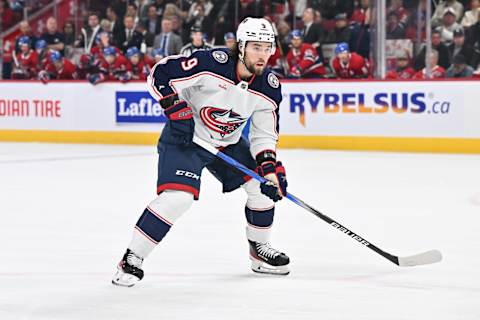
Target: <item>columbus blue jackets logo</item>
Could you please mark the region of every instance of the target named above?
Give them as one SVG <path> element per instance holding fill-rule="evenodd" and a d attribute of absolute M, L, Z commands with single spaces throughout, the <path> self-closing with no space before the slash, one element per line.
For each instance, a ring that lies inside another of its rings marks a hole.
<path fill-rule="evenodd" d="M 203 122 L 210 130 L 215 132 L 219 134 L 221 138 L 233 133 L 245 123 L 247 119 L 242 117 L 238 114 L 231 110 L 227 110 L 213 107 L 203 107 L 200 111 L 200 116 Z"/>
<path fill-rule="evenodd" d="M 267 79 L 270 86 L 276 89 L 277 88 L 279 87 L 279 79 L 272 73 L 270 73 Z"/>
<path fill-rule="evenodd" d="M 218 62 L 224 64 L 222 63 L 226 63 L 228 59 L 228 55 L 224 51 L 216 50 L 218 51 L 213 51 L 212 54 L 213 58 Z"/>

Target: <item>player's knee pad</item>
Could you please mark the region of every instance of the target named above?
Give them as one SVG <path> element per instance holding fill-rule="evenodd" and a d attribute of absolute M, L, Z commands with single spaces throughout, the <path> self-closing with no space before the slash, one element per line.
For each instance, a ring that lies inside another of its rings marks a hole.
<path fill-rule="evenodd" d="M 185 212 L 189 209 L 192 204 L 194 200 L 192 194 L 187 192 L 174 190 L 165 190 L 155 199 L 148 205 L 147 209 L 151 211 L 158 216 L 164 219 L 167 223 L 171 225 Z"/>
<path fill-rule="evenodd" d="M 268 197 L 261 193 L 260 187 L 260 183 L 257 181 L 252 179 L 244 184 L 243 187 L 247 194 L 247 207 L 253 210 L 257 210 L 264 211 L 270 209 L 274 207 L 274 202 Z"/>

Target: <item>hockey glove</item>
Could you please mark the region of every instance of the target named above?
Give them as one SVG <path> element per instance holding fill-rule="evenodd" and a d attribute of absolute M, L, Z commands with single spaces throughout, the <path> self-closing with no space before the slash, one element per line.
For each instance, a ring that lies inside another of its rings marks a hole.
<path fill-rule="evenodd" d="M 287 188 L 288 184 L 287 182 L 285 169 L 280 161 L 275 162 L 273 161 L 267 161 L 259 165 L 256 170 L 258 174 L 268 180 L 267 182 L 261 183 L 260 188 L 262 193 L 267 196 L 275 202 L 281 200 L 287 193 Z"/>
<path fill-rule="evenodd" d="M 165 116 L 169 119 L 169 123 L 171 132 L 178 144 L 188 145 L 192 143 L 193 136 L 194 132 L 194 128 L 193 111 L 187 104 L 184 100 L 179 100 L 177 94 L 163 99 L 159 102 L 164 108 L 164 112 Z"/>

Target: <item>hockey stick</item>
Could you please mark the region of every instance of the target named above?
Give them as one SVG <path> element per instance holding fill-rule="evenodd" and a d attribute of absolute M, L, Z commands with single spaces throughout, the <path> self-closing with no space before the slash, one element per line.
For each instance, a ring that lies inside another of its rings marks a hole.
<path fill-rule="evenodd" d="M 442 254 L 437 250 L 432 250 L 410 256 L 402 257 L 396 256 L 382 250 L 365 239 L 331 218 L 315 209 L 289 192 L 285 197 L 293 202 L 326 222 L 333 227 L 351 238 L 397 265 L 402 267 L 422 265 L 435 263 L 442 260 Z M 240 170 L 244 173 L 262 183 L 267 181 L 267 180 L 229 156 L 218 150 L 207 142 L 195 137 L 194 136 L 193 142 L 204 149 L 220 158 L 230 165 Z"/>

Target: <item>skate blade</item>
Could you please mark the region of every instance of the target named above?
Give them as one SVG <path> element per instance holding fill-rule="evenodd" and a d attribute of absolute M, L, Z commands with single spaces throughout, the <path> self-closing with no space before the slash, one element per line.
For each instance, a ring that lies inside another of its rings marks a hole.
<path fill-rule="evenodd" d="M 252 263 L 251 268 L 253 272 L 261 274 L 280 275 L 288 275 L 290 272 L 288 265 L 280 266 L 274 266 L 267 264 L 267 263 L 252 259 Z"/>
<path fill-rule="evenodd" d="M 140 279 L 137 277 L 130 274 L 128 274 L 119 269 L 113 277 L 111 283 L 117 286 L 129 287 L 133 287 Z"/>

